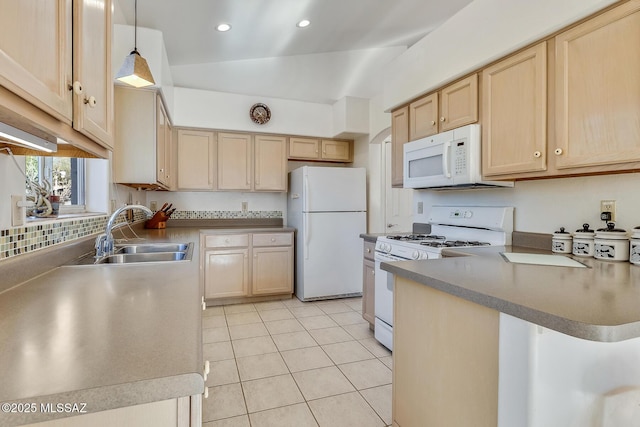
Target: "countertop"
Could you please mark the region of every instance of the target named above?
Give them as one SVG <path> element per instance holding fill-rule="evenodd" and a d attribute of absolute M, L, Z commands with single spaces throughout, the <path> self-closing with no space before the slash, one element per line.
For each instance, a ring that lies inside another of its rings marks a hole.
<path fill-rule="evenodd" d="M 198 228 L 169 228 L 162 230 L 141 230 L 136 233 L 147 240 L 183 242 L 194 242 L 193 260 L 184 262 L 92 266 L 60 266 L 0 294 L 0 402 L 41 403 L 86 403 L 86 412 L 93 412 L 179 397 L 199 394 L 204 391 L 201 330 L 201 305 Z M 68 416 L 73 414 L 38 413 L 0 413 L 0 426 L 10 426 Z"/>
<path fill-rule="evenodd" d="M 431 260 L 382 263 L 381 269 L 397 275 L 516 317 L 571 336 L 596 341 L 611 342 L 640 337 L 640 267 L 626 262 L 608 262 L 592 258 L 572 257 L 590 268 L 557 267 L 508 263 L 499 252 L 552 253 L 548 251 L 512 246 L 498 246 L 488 248 L 457 249 L 443 252 L 444 258 Z"/>

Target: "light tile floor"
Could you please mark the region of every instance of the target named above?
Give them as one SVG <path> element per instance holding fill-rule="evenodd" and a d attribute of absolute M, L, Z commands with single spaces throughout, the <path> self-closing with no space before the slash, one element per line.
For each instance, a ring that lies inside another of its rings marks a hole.
<path fill-rule="evenodd" d="M 361 316 L 362 298 L 357 298 L 312 302 L 302 302 L 295 298 L 288 300 L 207 308 L 203 318 L 203 357 L 210 361 L 211 371 L 206 384 L 209 388 L 209 399 L 203 399 L 203 427 L 210 427 L 319 427 L 368 427 L 387 426 L 391 424 L 391 400 L 392 362 L 391 353 L 374 339 L 368 324 Z"/>

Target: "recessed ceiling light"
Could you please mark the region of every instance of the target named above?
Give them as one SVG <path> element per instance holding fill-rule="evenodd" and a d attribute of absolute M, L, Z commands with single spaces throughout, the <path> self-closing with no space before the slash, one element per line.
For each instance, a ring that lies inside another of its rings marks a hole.
<path fill-rule="evenodd" d="M 300 21 L 297 24 L 296 23 L 297 27 L 302 28 L 306 27 L 310 25 L 310 21 L 305 19 Z"/>
<path fill-rule="evenodd" d="M 224 24 L 219 24 L 216 28 L 218 31 L 223 32 L 229 31 L 231 29 L 231 25 L 230 24 L 222 23 Z"/>

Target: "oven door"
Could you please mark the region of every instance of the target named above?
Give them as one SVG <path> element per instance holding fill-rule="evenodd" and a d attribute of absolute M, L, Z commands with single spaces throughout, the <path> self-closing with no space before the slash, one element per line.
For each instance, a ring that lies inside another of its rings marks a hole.
<path fill-rule="evenodd" d="M 382 344 L 390 350 L 392 350 L 393 300 L 393 275 L 380 268 L 381 262 L 393 262 L 406 260 L 402 258 L 377 252 L 375 254 L 375 295 L 374 299 L 375 317 L 375 338 Z"/>
<path fill-rule="evenodd" d="M 450 186 L 454 184 L 454 180 L 452 175 L 451 158 L 451 142 L 453 139 L 453 131 L 448 131 L 443 133 L 424 138 L 404 144 L 403 148 L 404 152 L 403 173 L 403 186 L 406 188 L 424 188 Z"/>

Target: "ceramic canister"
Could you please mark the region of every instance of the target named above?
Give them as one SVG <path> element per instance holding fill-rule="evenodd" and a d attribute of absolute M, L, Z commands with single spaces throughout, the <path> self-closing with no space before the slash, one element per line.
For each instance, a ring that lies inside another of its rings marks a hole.
<path fill-rule="evenodd" d="M 601 228 L 596 231 L 594 242 L 595 242 L 595 258 L 603 260 L 616 261 L 625 261 L 629 260 L 630 246 L 626 231 L 622 229 L 616 229 L 614 223 L 607 223 L 607 228 Z"/>
<path fill-rule="evenodd" d="M 583 224 L 583 228 L 578 230 L 574 233 L 573 238 L 572 254 L 576 256 L 589 257 L 593 257 L 595 252 L 595 247 L 594 240 L 595 232 L 589 228 L 589 224 Z"/>
<path fill-rule="evenodd" d="M 557 253 L 572 253 L 572 237 L 570 233 L 565 231 L 565 227 L 560 227 L 559 231 L 554 232 L 552 239 L 552 252 Z"/>
<path fill-rule="evenodd" d="M 633 228 L 630 244 L 630 257 L 629 259 L 632 264 L 640 265 L 640 226 Z"/>

